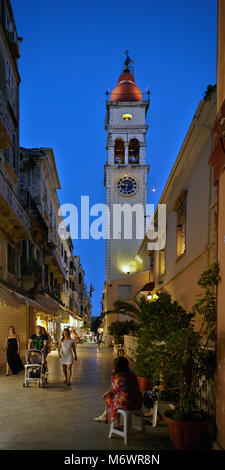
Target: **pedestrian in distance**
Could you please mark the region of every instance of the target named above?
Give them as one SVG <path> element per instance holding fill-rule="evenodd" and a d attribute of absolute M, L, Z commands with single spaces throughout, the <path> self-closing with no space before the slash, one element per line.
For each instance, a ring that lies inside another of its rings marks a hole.
<path fill-rule="evenodd" d="M 77 334 L 75 329 L 73 328 L 72 327 L 71 334 L 71 338 L 75 340 L 76 343 L 77 339 L 78 334 Z"/>
<path fill-rule="evenodd" d="M 20 357 L 20 340 L 18 335 L 16 335 L 14 326 L 10 325 L 8 329 L 8 334 L 5 340 L 5 343 L 3 349 L 2 354 L 6 351 L 7 362 L 6 363 L 6 376 L 9 376 L 10 370 L 11 368 L 12 373 L 15 374 L 24 369 L 22 361 Z"/>
<path fill-rule="evenodd" d="M 64 376 L 65 378 L 64 383 L 68 385 L 71 385 L 72 366 L 75 358 L 76 361 L 77 359 L 76 348 L 76 342 L 75 340 L 71 338 L 69 328 L 64 328 L 61 339 L 60 339 L 58 347 L 58 353 L 61 365 L 62 365 Z"/>

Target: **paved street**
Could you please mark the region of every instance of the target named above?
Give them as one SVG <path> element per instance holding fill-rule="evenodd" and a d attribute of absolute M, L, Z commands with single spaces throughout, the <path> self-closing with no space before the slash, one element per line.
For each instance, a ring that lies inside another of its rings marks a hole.
<path fill-rule="evenodd" d="M 91 344 L 84 345 L 78 345 L 78 360 L 74 367 L 71 388 L 63 384 L 63 378 L 56 352 L 52 352 L 48 359 L 49 367 L 49 383 L 48 388 L 44 390 L 34 386 L 24 389 L 22 385 L 23 381 L 23 372 L 16 376 L 5 377 L 2 369 L 0 378 L 1 396 L 0 427 L 0 449 L 71 449 L 75 450 L 98 449 L 124 449 L 123 440 L 118 436 L 108 439 L 109 425 L 94 422 L 92 418 L 99 415 L 103 409 L 104 403 L 100 396 L 108 389 L 112 366 L 112 349 L 97 351 L 96 346 Z M 141 436 L 133 436 L 128 449 L 172 449 L 164 422 L 155 428 L 146 425 L 147 436 L 146 440 Z"/>

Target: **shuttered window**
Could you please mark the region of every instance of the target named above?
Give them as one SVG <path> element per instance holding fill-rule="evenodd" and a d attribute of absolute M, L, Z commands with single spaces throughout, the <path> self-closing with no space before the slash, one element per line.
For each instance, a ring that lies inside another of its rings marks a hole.
<path fill-rule="evenodd" d="M 131 297 L 131 285 L 118 285 L 118 300 L 129 300 Z"/>
<path fill-rule="evenodd" d="M 7 267 L 8 273 L 13 274 L 14 276 L 15 272 L 15 251 L 13 247 L 9 244 L 8 243 L 7 254 Z"/>

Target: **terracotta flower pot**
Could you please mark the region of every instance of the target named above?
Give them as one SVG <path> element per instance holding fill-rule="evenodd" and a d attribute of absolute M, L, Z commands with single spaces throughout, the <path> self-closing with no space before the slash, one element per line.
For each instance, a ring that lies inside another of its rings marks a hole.
<path fill-rule="evenodd" d="M 206 448 L 208 443 L 208 438 L 210 419 L 206 419 L 201 421 L 181 421 L 170 418 L 164 415 L 164 419 L 168 425 L 168 429 L 170 438 L 176 450 L 193 450 Z"/>
<path fill-rule="evenodd" d="M 137 379 L 138 379 L 139 387 L 140 391 L 146 391 L 150 388 L 151 384 L 151 380 L 149 378 L 138 376 Z"/>

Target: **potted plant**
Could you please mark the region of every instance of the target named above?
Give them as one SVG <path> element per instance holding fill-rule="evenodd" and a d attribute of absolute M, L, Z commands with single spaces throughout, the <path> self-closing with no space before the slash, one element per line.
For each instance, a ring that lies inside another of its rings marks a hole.
<path fill-rule="evenodd" d="M 158 383 L 160 377 L 153 377 L 155 359 L 152 353 L 152 345 L 154 341 L 158 345 L 164 342 L 166 336 L 170 334 L 172 328 L 179 328 L 183 325 L 187 325 L 190 320 L 185 311 L 177 302 L 173 301 L 168 293 L 162 293 L 157 300 L 150 302 L 142 299 L 140 303 L 141 307 L 139 317 L 139 324 L 137 332 L 137 347 L 136 368 L 137 374 L 148 378 L 148 382 L 144 381 L 143 390 L 149 389 L 152 383 Z M 139 379 L 143 384 L 143 379 Z"/>
<path fill-rule="evenodd" d="M 170 436 L 175 448 L 181 450 L 199 449 L 207 446 L 209 425 L 212 418 L 197 407 L 200 391 L 197 380 L 203 376 L 207 379 L 214 377 L 216 358 L 214 345 L 216 334 L 216 286 L 219 280 L 219 271 L 217 262 L 205 269 L 200 278 L 198 283 L 205 290 L 203 295 L 198 298 L 191 313 L 187 315 L 188 322 L 181 322 L 179 329 L 177 322 L 172 317 L 168 318 L 163 341 L 158 341 L 157 332 L 165 326 L 158 316 L 158 325 L 151 321 L 151 336 L 149 354 L 153 379 L 163 381 L 164 389 L 172 391 L 175 398 L 174 408 L 166 412 L 164 418 L 167 423 Z"/>
<path fill-rule="evenodd" d="M 151 373 L 149 369 L 149 365 L 145 363 L 146 362 L 142 359 L 141 355 L 139 355 L 136 360 L 135 366 L 135 370 L 137 377 L 140 391 L 146 391 L 150 388 L 152 384 Z"/>

